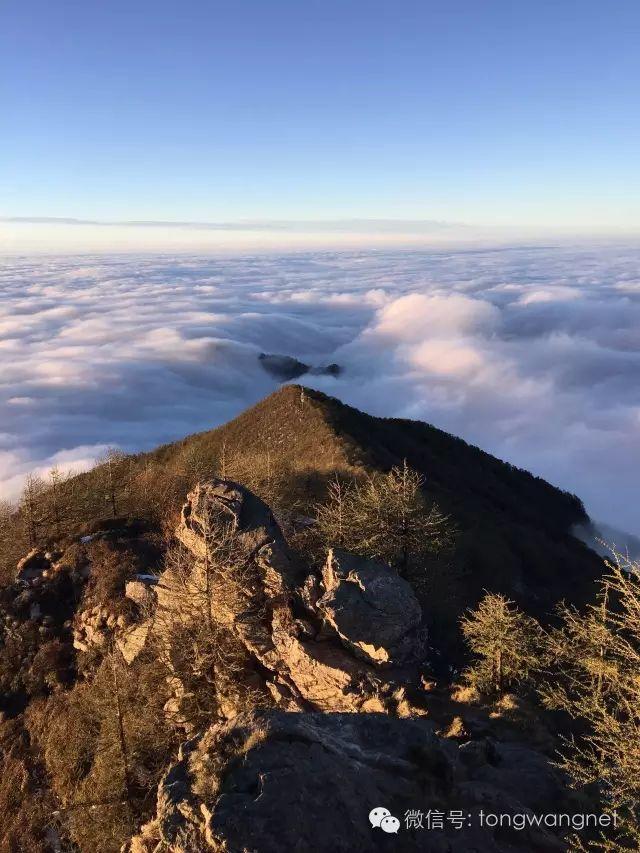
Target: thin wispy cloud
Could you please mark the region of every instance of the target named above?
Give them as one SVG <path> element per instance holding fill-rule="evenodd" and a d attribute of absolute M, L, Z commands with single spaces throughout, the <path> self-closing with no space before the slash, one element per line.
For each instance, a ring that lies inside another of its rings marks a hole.
<path fill-rule="evenodd" d="M 117 220 L 43 216 L 0 216 L 0 222 L 16 224 L 90 226 L 141 228 L 170 228 L 196 230 L 234 231 L 319 232 L 389 233 L 410 234 L 428 234 L 436 231 L 453 229 L 464 231 L 470 228 L 468 224 L 434 220 L 410 219 L 364 219 L 360 218 L 325 220 L 245 220 L 225 222 L 165 220 Z"/>
<path fill-rule="evenodd" d="M 5 368 L 0 379 L 0 479 L 3 494 L 16 495 L 26 472 L 51 466 L 85 466 L 109 443 L 127 450 L 144 449 L 223 422 L 278 386 L 257 360 L 261 351 L 289 355 L 311 364 L 337 362 L 345 369 L 341 377 L 305 376 L 306 382 L 374 414 L 424 419 L 580 495 L 594 517 L 638 533 L 637 472 L 640 462 L 640 249 L 525 249 L 481 251 L 307 253 L 237 258 L 128 256 L 7 260 L 0 269 L 0 350 Z"/>
<path fill-rule="evenodd" d="M 52 216 L 0 216 L 0 255 L 11 256 L 42 254 L 141 253 L 226 253 L 245 254 L 249 252 L 271 251 L 278 252 L 348 249 L 478 245 L 482 243 L 512 243 L 521 236 L 499 230 L 475 227 L 461 223 L 423 219 L 348 218 L 342 219 L 245 219 L 234 221 L 212 221 L 161 219 L 101 219 Z"/>

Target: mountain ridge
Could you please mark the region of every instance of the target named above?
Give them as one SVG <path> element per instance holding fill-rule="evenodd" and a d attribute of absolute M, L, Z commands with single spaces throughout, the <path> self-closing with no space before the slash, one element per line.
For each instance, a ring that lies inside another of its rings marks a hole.
<path fill-rule="evenodd" d="M 590 596 L 593 581 L 602 573 L 602 560 L 571 532 L 574 527 L 591 525 L 581 499 L 430 424 L 406 419 L 377 417 L 355 409 L 336 398 L 298 384 L 288 384 L 221 426 L 164 446 L 143 457 L 168 464 L 178 451 L 191 448 L 215 458 L 237 446 L 273 454 L 275 466 L 279 457 L 296 459 L 297 485 L 310 501 L 323 497 L 323 482 L 335 472 L 356 475 L 377 470 L 387 471 L 405 461 L 424 476 L 427 495 L 439 503 L 460 529 L 459 549 L 462 573 L 475 575 L 470 579 L 476 599 L 485 587 L 494 587 L 524 602 L 528 591 L 541 614 L 563 597 L 581 600 Z M 548 586 L 558 587 L 557 594 L 545 595 Z"/>

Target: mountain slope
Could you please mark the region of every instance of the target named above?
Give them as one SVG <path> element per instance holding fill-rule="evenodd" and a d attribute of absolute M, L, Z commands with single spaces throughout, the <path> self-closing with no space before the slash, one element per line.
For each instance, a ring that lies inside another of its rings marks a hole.
<path fill-rule="evenodd" d="M 227 424 L 158 449 L 147 458 L 167 466 L 187 451 L 218 460 L 235 452 L 272 455 L 274 466 L 291 465 L 290 492 L 305 501 L 321 495 L 326 478 L 334 471 L 362 472 L 388 469 L 405 461 L 425 477 L 427 494 L 449 513 L 459 530 L 451 577 L 452 586 L 462 587 L 463 604 L 474 602 L 485 588 L 506 593 L 541 615 L 562 598 L 580 601 L 591 596 L 593 580 L 602 573 L 602 561 L 570 532 L 574 526 L 590 523 L 580 499 L 430 425 L 414 421 L 370 416 L 319 392 L 291 384 L 274 393 Z"/>
<path fill-rule="evenodd" d="M 458 530 L 453 551 L 424 568 L 431 584 L 428 601 L 422 601 L 435 629 L 443 621 L 442 636 L 449 635 L 462 610 L 476 603 L 484 589 L 505 593 L 539 617 L 546 617 L 561 598 L 579 603 L 592 597 L 593 580 L 602 573 L 602 560 L 569 532 L 576 526 L 590 523 L 579 499 L 426 423 L 370 416 L 321 393 L 296 385 L 287 385 L 226 424 L 142 454 L 114 459 L 37 496 L 37 518 L 27 519 L 28 501 L 21 516 L 4 525 L 0 541 L 0 568 L 6 583 L 13 578 L 16 564 L 32 544 L 57 545 L 62 535 L 76 537 L 91 524 L 107 516 L 148 517 L 157 528 L 178 510 L 186 492 L 198 480 L 215 475 L 236 480 L 254 490 L 282 515 L 313 516 L 315 503 L 325 499 L 327 483 L 335 474 L 356 478 L 406 462 L 424 476 L 426 497 L 437 502 Z"/>

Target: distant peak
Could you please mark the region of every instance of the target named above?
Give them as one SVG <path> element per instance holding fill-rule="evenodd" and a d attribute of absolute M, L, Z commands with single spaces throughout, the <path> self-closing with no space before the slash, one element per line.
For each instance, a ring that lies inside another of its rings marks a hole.
<path fill-rule="evenodd" d="M 343 372 L 341 366 L 333 362 L 327 365 L 314 367 L 303 362 L 292 356 L 278 354 L 260 353 L 258 359 L 264 370 L 279 381 L 286 382 L 306 374 L 315 375 L 326 375 L 337 377 Z"/>

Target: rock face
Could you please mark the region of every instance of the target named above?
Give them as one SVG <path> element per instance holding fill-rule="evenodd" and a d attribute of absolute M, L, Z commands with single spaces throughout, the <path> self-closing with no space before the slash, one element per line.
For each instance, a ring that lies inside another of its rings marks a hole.
<path fill-rule="evenodd" d="M 422 613 L 411 586 L 388 567 L 341 551 L 331 550 L 323 572 L 324 593 L 317 606 L 348 648 L 374 663 L 401 663 L 418 648 L 412 633 L 420 625 Z"/>
<path fill-rule="evenodd" d="M 189 494 L 182 510 L 180 523 L 175 535 L 197 559 L 205 560 L 209 551 L 215 551 L 225 544 L 219 540 L 224 536 L 233 536 L 232 548 L 235 553 L 256 561 L 263 559 L 274 564 L 274 570 L 286 583 L 293 585 L 297 579 L 284 538 L 269 508 L 259 498 L 243 487 L 229 481 L 215 479 L 198 485 Z"/>
<path fill-rule="evenodd" d="M 134 625 L 118 633 L 116 637 L 116 644 L 124 659 L 127 664 L 131 664 L 144 649 L 151 626 L 147 621 L 140 624 Z"/>
<path fill-rule="evenodd" d="M 506 853 L 510 851 L 559 851 L 567 849 L 558 837 L 541 830 L 495 829 L 480 825 L 479 809 L 505 814 L 523 814 L 533 808 L 558 810 L 558 783 L 552 772 L 542 767 L 531 750 L 495 747 L 470 769 L 461 759 L 459 746 L 436 736 L 430 723 L 423 720 L 400 720 L 381 714 L 335 714 L 267 712 L 257 716 L 242 716 L 227 725 L 214 727 L 183 745 L 176 763 L 167 772 L 159 785 L 157 815 L 129 845 L 132 853 L 162 849 L 175 853 L 206 851 L 277 853 L 292 851 L 327 853 L 378 850 Z M 401 822 L 397 834 L 389 835 L 369 823 L 369 812 L 384 807 Z M 408 827 L 405 815 L 411 809 L 424 813 L 432 809 L 442 815 L 442 828 Z M 521 793 L 513 783 L 513 776 L 528 771 L 537 775 L 537 787 Z M 458 825 L 443 816 L 452 814 L 464 816 Z"/>

